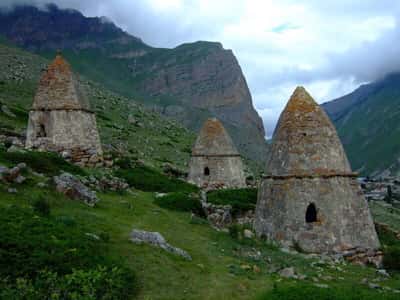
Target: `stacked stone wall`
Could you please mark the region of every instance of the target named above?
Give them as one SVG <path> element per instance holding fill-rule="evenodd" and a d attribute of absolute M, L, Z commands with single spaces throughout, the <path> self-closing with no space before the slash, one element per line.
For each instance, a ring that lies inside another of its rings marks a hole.
<path fill-rule="evenodd" d="M 243 170 L 243 165 L 240 156 L 224 156 L 193 156 L 191 159 L 188 180 L 200 187 L 208 189 L 229 188 L 241 188 L 246 186 L 245 177 Z M 204 174 L 205 168 L 209 168 L 209 175 Z"/>
<path fill-rule="evenodd" d="M 27 134 L 26 147 L 41 150 L 58 152 L 71 161 L 78 164 L 92 166 L 102 162 L 102 150 L 99 135 L 97 129 L 96 119 L 94 114 L 83 110 L 52 110 L 50 111 L 31 111 L 29 115 L 29 120 Z"/>

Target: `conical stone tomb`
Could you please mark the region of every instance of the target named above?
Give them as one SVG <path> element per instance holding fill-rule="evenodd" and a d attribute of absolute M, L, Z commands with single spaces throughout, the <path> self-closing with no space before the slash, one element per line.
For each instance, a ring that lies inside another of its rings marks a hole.
<path fill-rule="evenodd" d="M 102 161 L 102 150 L 99 136 L 97 128 L 95 115 L 90 109 L 88 102 L 83 91 L 73 73 L 70 66 L 59 53 L 54 60 L 48 67 L 41 77 L 29 116 L 27 133 L 26 148 L 39 150 L 59 152 L 65 157 L 78 164 L 92 166 Z"/>
<path fill-rule="evenodd" d="M 223 126 L 220 121 L 215 118 L 211 118 L 206 121 L 202 128 L 192 149 L 188 181 L 193 183 L 200 187 L 211 189 L 226 187 L 231 188 L 241 188 L 246 186 L 242 160 L 234 145 L 232 140 Z"/>
<path fill-rule="evenodd" d="M 299 247 L 306 252 L 338 252 L 357 247 L 375 249 L 379 247 L 379 242 L 366 200 L 363 195 L 356 178 L 356 174 L 352 172 L 344 150 L 333 125 L 326 114 L 307 92 L 304 88 L 298 87 L 294 92 L 281 115 L 274 133 L 272 148 L 267 161 L 266 175 L 260 185 L 254 226 L 258 236 L 262 236 L 288 247 Z"/>

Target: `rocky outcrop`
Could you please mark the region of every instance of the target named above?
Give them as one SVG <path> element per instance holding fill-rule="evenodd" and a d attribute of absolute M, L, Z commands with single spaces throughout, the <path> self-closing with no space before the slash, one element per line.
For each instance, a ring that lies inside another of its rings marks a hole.
<path fill-rule="evenodd" d="M 26 179 L 21 173 L 27 167 L 25 163 L 19 163 L 19 164 L 11 168 L 6 167 L 0 165 L 0 180 L 1 180 L 6 183 L 16 183 L 20 184 L 24 182 Z"/>
<path fill-rule="evenodd" d="M 265 133 L 262 121 L 252 104 L 252 99 L 246 81 L 239 64 L 232 51 L 224 49 L 220 43 L 199 42 L 191 44 L 185 44 L 166 52 L 162 58 L 155 57 L 152 63 L 139 68 L 140 62 L 135 61 L 135 66 L 131 66 L 139 79 L 136 87 L 143 93 L 155 97 L 173 97 L 177 102 L 165 105 L 162 112 L 167 115 L 179 119 L 190 128 L 198 130 L 202 122 L 204 122 L 207 115 L 201 117 L 206 109 L 208 116 L 217 117 L 224 124 L 236 143 L 240 151 L 248 157 L 255 159 L 263 159 L 263 151 L 265 151 L 265 143 L 264 139 Z M 193 113 L 198 115 L 196 119 L 191 118 Z"/>
<path fill-rule="evenodd" d="M 140 230 L 134 229 L 131 233 L 131 241 L 138 244 L 144 243 L 149 244 L 153 246 L 158 247 L 166 251 L 171 253 L 182 257 L 187 260 L 192 260 L 191 256 L 185 251 L 179 248 L 174 247 L 168 243 L 167 243 L 165 239 L 160 233 L 156 232 L 151 232 Z"/>
<path fill-rule="evenodd" d="M 77 200 L 81 200 L 86 204 L 93 207 L 99 200 L 96 195 L 96 193 L 91 190 L 84 185 L 80 180 L 71 174 L 67 173 L 63 173 L 60 175 L 54 177 L 54 182 L 56 185 L 56 190 L 61 193 L 72 199 Z"/>

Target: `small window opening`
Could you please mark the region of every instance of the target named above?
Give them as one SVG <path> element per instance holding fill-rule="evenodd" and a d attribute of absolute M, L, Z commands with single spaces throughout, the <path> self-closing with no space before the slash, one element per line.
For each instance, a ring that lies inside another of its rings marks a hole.
<path fill-rule="evenodd" d="M 47 136 L 45 126 L 42 124 L 39 125 L 39 130 L 37 136 L 38 137 L 45 137 Z"/>
<path fill-rule="evenodd" d="M 205 176 L 209 176 L 210 174 L 210 169 L 207 167 L 205 167 L 204 170 L 204 174 Z"/>
<path fill-rule="evenodd" d="M 314 203 L 312 203 L 308 205 L 306 212 L 306 216 L 305 216 L 307 224 L 308 223 L 318 222 L 317 221 L 317 212 L 316 207 Z"/>

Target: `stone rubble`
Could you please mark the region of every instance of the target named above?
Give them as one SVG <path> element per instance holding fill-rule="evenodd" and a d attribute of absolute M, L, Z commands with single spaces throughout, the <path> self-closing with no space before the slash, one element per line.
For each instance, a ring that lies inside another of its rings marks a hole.
<path fill-rule="evenodd" d="M 135 243 L 140 244 L 145 243 L 153 246 L 158 247 L 166 251 L 179 256 L 187 260 L 192 260 L 191 256 L 185 251 L 179 248 L 173 246 L 166 242 L 165 238 L 161 234 L 157 232 L 150 232 L 142 230 L 133 229 L 130 235 L 130 240 Z"/>
<path fill-rule="evenodd" d="M 81 200 L 89 206 L 93 207 L 99 200 L 97 197 L 95 192 L 91 190 L 82 183 L 78 178 L 71 174 L 67 173 L 62 173 L 62 174 L 53 178 L 54 182 L 56 185 L 56 190 L 61 193 L 72 199 L 77 200 Z"/>
<path fill-rule="evenodd" d="M 19 163 L 17 166 L 10 168 L 5 167 L 0 165 L 0 180 L 1 180 L 6 183 L 15 183 L 19 184 L 23 183 L 26 179 L 21 173 L 27 167 L 25 163 Z"/>

